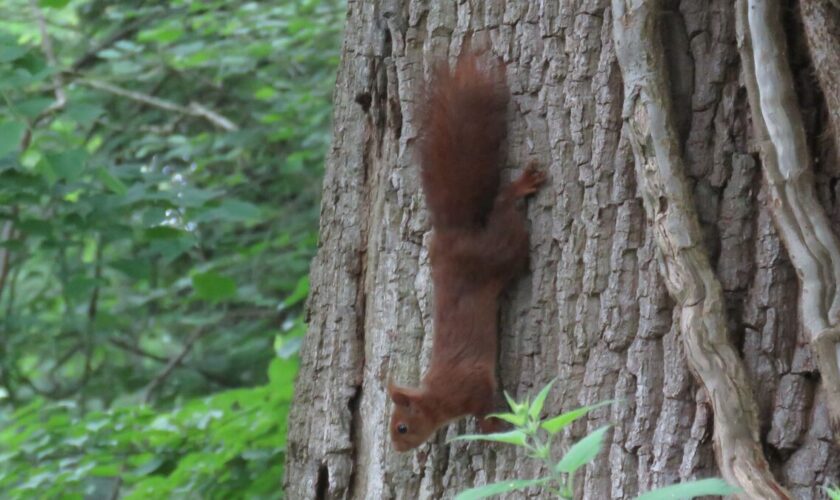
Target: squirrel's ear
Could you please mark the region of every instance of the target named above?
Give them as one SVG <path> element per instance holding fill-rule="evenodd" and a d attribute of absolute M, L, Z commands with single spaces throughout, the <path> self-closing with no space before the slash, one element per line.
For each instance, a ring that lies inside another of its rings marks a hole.
<path fill-rule="evenodd" d="M 411 389 L 398 386 L 390 382 L 388 386 L 388 391 L 390 396 L 394 403 L 400 406 L 410 406 L 412 400 L 414 396 L 413 391 Z"/>

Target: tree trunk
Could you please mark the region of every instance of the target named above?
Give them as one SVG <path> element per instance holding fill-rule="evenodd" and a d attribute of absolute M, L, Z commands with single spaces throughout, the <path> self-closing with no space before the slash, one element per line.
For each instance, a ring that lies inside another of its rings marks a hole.
<path fill-rule="evenodd" d="M 437 60 L 456 58 L 468 34 L 485 37 L 492 51 L 505 61 L 511 91 L 507 178 L 534 158 L 549 172 L 548 186 L 527 206 L 531 229 L 531 270 L 502 300 L 499 363 L 503 389 L 520 398 L 559 378 L 545 405 L 548 415 L 613 398 L 624 402 L 597 410 L 565 432 L 566 444 L 605 424 L 613 424 L 606 449 L 576 480 L 578 499 L 632 498 L 643 491 L 693 478 L 722 475 L 756 498 L 750 482 L 779 485 L 777 498 L 823 498 L 822 485 L 840 482 L 840 451 L 833 439 L 827 392 L 812 349 L 812 330 L 801 325 L 798 275 L 774 223 L 780 216 L 769 206 L 776 193 L 762 174 L 767 155 L 756 139 L 753 93 L 739 55 L 735 7 L 731 0 L 666 2 L 648 18 L 654 27 L 655 71 L 661 75 L 672 164 L 644 144 L 651 137 L 638 128 L 640 117 L 625 59 L 617 57 L 616 37 L 633 21 L 622 13 L 615 27 L 610 0 L 437 2 L 372 0 L 349 3 L 344 51 L 335 94 L 334 138 L 324 178 L 320 250 L 312 265 L 308 332 L 301 351 L 301 366 L 290 421 L 284 491 L 290 499 L 381 499 L 448 498 L 473 485 L 541 474 L 537 463 L 509 446 L 480 443 L 445 443 L 447 438 L 477 429 L 472 419 L 459 420 L 414 452 L 399 454 L 392 449 L 387 426 L 391 405 L 385 389 L 389 380 L 415 385 L 426 367 L 432 340 L 431 287 L 427 249 L 430 228 L 421 191 L 415 152 L 417 91 Z M 804 30 L 802 22 L 840 14 L 834 4 L 813 0 L 784 8 L 784 36 L 814 173 L 812 184 L 835 234 L 840 228 L 840 169 L 835 152 L 840 134 L 829 126 L 839 67 L 814 69 L 811 59 L 836 65 L 840 43 L 826 43 L 821 33 L 837 34 L 834 27 Z M 687 198 L 673 198 L 672 184 L 652 199 L 646 167 L 667 181 L 662 169 L 676 165 Z M 701 276 L 708 286 L 697 288 L 681 280 L 687 244 L 665 245 L 672 235 L 687 235 L 702 269 L 689 271 L 687 281 Z M 765 478 L 738 477 L 740 458 L 764 470 Z M 722 343 L 710 358 L 698 358 L 709 342 Z M 711 377 L 723 373 L 732 386 L 721 389 Z M 699 301 L 716 302 L 716 312 L 695 308 Z M 740 454 L 752 443 L 756 457 Z M 704 360 L 724 364 L 710 371 Z M 704 322 L 699 334 L 693 318 Z"/>

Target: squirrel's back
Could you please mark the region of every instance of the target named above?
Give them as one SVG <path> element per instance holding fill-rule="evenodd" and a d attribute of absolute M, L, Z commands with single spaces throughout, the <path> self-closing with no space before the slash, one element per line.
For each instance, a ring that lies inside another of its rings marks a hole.
<path fill-rule="evenodd" d="M 445 62 L 437 66 L 421 107 L 421 136 L 419 144 L 423 187 L 434 228 L 465 228 L 481 226 L 490 211 L 499 188 L 502 160 L 501 145 L 507 132 L 506 111 L 509 94 L 501 64 L 468 51 L 461 55 L 452 71 Z"/>

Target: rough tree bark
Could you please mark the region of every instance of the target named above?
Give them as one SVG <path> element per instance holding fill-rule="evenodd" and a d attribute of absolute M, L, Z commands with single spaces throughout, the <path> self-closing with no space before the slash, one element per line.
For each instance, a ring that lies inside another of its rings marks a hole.
<path fill-rule="evenodd" d="M 801 313 L 799 277 L 810 291 L 799 260 L 792 262 L 774 222 L 778 183 L 766 182 L 767 144 L 756 118 L 755 87 L 742 62 L 745 47 L 736 31 L 736 9 L 731 0 L 663 1 L 646 16 L 654 57 L 639 65 L 615 40 L 634 26 L 627 12 L 642 2 L 615 0 L 616 17 L 609 0 L 423 2 L 418 0 L 349 2 L 345 45 L 336 88 L 334 138 L 327 164 L 321 216 L 321 246 L 312 267 L 308 333 L 301 352 L 301 369 L 290 419 L 284 489 L 288 498 L 445 498 L 476 484 L 539 474 L 538 465 L 509 447 L 474 443 L 445 444 L 445 438 L 476 429 L 470 420 L 452 425 L 414 453 L 396 454 L 386 433 L 390 406 L 385 389 L 389 378 L 413 385 L 423 372 L 431 344 L 431 294 L 427 250 L 429 231 L 415 159 L 415 94 L 436 60 L 457 56 L 467 33 L 482 33 L 505 63 L 512 92 L 507 175 L 511 176 L 533 158 L 550 172 L 549 186 L 529 203 L 533 270 L 506 296 L 502 306 L 500 369 L 504 388 L 516 396 L 533 393 L 555 376 L 560 379 L 545 405 L 550 414 L 616 397 L 626 403 L 603 408 L 567 431 L 568 443 L 606 423 L 614 423 L 606 449 L 575 483 L 580 499 L 633 498 L 637 493 L 690 478 L 723 475 L 756 498 L 771 490 L 773 498 L 821 498 L 820 485 L 840 481 L 840 449 L 833 443 L 826 389 L 810 341 L 820 335 Z M 830 231 L 840 231 L 837 105 L 840 43 L 835 43 L 840 10 L 828 1 L 803 0 L 802 5 L 784 3 L 783 32 L 791 74 L 813 176 L 808 177 Z M 820 285 L 833 295 L 837 285 L 824 269 Z M 663 99 L 645 97 L 652 84 Z M 623 78 L 630 63 L 641 73 Z"/>

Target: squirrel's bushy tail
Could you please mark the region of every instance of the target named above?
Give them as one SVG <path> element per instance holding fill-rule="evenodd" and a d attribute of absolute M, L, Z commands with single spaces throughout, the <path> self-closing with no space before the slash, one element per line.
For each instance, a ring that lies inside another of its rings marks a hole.
<path fill-rule="evenodd" d="M 421 134 L 419 148 L 422 170 L 422 184 L 434 228 L 477 227 L 483 223 L 492 206 L 499 187 L 502 160 L 501 145 L 507 133 L 506 110 L 509 95 L 501 63 L 487 58 L 482 59 L 474 52 L 466 51 L 459 58 L 452 72 L 444 61 L 435 70 L 432 81 L 426 91 L 421 109 Z"/>

